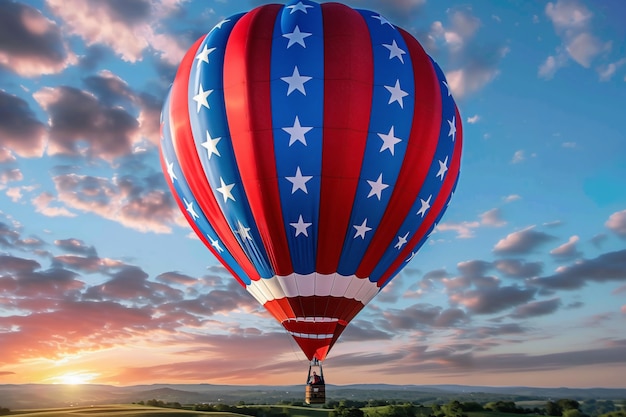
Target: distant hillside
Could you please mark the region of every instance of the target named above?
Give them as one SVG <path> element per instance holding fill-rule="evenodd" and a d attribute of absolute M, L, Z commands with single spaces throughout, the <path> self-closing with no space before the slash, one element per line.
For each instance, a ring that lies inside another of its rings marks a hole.
<path fill-rule="evenodd" d="M 108 404 L 125 404 L 153 399 L 169 402 L 178 402 L 182 404 L 215 403 L 235 404 L 242 401 L 248 404 L 275 404 L 281 401 L 303 401 L 304 387 L 300 385 L 272 386 L 250 386 L 195 384 L 162 384 L 121 387 L 105 385 L 70 385 L 24 384 L 22 385 L 0 385 L 0 406 L 16 409 L 27 408 L 58 407 Z M 452 400 L 485 402 L 500 400 L 518 401 L 529 400 L 554 400 L 565 398 L 578 400 L 601 399 L 617 400 L 626 398 L 626 389 L 591 388 L 587 389 L 519 387 L 498 387 L 451 385 L 399 385 L 377 384 L 329 385 L 327 387 L 327 400 L 350 399 L 364 401 L 372 399 L 383 400 L 416 401 L 425 404 L 448 402 Z"/>

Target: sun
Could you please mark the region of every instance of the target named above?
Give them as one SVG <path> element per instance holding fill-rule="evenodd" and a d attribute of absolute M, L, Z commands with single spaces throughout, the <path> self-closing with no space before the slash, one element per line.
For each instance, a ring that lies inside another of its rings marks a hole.
<path fill-rule="evenodd" d="M 76 385 L 87 384 L 91 382 L 98 374 L 93 373 L 83 372 L 70 372 L 51 378 L 54 384 Z"/>

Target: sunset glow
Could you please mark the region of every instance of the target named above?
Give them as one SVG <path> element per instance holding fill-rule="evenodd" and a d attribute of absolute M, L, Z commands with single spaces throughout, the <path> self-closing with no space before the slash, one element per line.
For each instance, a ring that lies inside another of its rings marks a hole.
<path fill-rule="evenodd" d="M 80 372 L 71 372 L 50 378 L 50 382 L 55 384 L 78 385 L 83 384 L 87 384 L 93 381 L 98 375 L 94 373 Z"/>

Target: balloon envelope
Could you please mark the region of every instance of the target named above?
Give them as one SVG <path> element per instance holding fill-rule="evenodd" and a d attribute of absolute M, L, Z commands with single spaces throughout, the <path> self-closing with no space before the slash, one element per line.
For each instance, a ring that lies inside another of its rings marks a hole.
<path fill-rule="evenodd" d="M 461 120 L 442 71 L 412 36 L 373 11 L 353 9 L 338 3 L 319 4 L 304 0 L 281 5 L 269 4 L 223 20 L 192 46 L 183 59 L 163 108 L 161 154 L 164 173 L 179 205 L 193 229 L 222 264 L 291 334 L 308 358 L 323 360 L 349 322 L 416 254 L 445 211 L 459 176 L 462 140 Z"/>

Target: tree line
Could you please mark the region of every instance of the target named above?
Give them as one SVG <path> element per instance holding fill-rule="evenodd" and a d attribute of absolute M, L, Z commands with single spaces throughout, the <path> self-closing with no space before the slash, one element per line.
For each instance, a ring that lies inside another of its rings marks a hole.
<path fill-rule="evenodd" d="M 626 399 L 619 405 L 609 400 L 587 400 L 582 403 L 572 399 L 561 399 L 554 401 L 548 400 L 543 407 L 524 408 L 519 406 L 513 401 L 493 401 L 482 404 L 474 401 L 461 402 L 456 400 L 443 404 L 424 405 L 410 402 L 398 403 L 394 401 L 378 400 L 359 401 L 355 400 L 330 400 L 323 406 L 329 410 L 329 417 L 470 417 L 469 413 L 483 413 L 487 415 L 492 412 L 497 413 L 520 414 L 555 417 L 626 417 Z M 197 411 L 228 412 L 255 417 L 291 417 L 290 406 L 307 406 L 300 401 L 283 401 L 277 406 L 246 404 L 241 400 L 236 406 L 222 403 L 214 404 L 196 404 L 190 407 L 184 407 Z M 139 404 L 159 407 L 176 408 L 184 408 L 179 402 L 166 402 L 153 399 L 145 402 L 140 400 Z"/>

